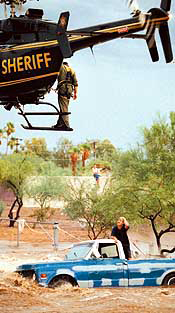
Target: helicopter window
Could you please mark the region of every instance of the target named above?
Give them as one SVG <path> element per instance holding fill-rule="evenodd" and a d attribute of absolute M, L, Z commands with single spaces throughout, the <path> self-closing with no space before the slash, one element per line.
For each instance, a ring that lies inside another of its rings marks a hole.
<path fill-rule="evenodd" d="M 34 42 L 38 41 L 38 37 L 36 33 L 23 33 L 25 34 L 20 34 L 20 38 L 21 37 L 19 41 L 19 43 L 24 42 L 22 43 Z"/>
<path fill-rule="evenodd" d="M 9 39 L 13 36 L 11 35 L 13 34 L 9 33 L 0 32 L 0 43 L 1 45 L 7 43 L 8 40 L 9 42 Z"/>
<path fill-rule="evenodd" d="M 17 40 L 21 40 L 21 35 L 19 34 L 14 34 L 14 39 Z"/>
<path fill-rule="evenodd" d="M 32 42 L 42 41 L 53 40 L 55 39 L 56 27 L 56 25 L 48 22 L 39 21 L 34 19 L 35 20 L 28 20 L 24 17 L 21 16 L 20 18 L 17 18 L 9 22 L 10 21 L 5 21 L 5 23 L 1 21 L 0 22 L 0 45 L 9 44 L 22 44 Z M 9 31 L 6 30 L 9 29 Z"/>
<path fill-rule="evenodd" d="M 25 30 L 27 31 L 31 31 L 32 32 L 37 30 L 37 26 L 35 22 L 34 24 L 32 20 L 31 24 L 30 22 L 24 24 L 25 26 Z"/>
<path fill-rule="evenodd" d="M 53 34 L 44 32 L 40 32 L 42 33 L 38 33 L 39 41 L 53 40 L 54 38 Z"/>

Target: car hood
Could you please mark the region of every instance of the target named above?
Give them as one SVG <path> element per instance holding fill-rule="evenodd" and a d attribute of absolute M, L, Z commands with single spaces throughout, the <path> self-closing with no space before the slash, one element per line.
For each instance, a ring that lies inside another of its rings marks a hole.
<path fill-rule="evenodd" d="M 43 267 L 45 268 L 48 267 L 48 269 L 51 265 L 52 270 L 55 266 L 55 268 L 62 267 L 69 267 L 78 263 L 80 263 L 84 260 L 71 260 L 67 261 L 63 260 L 64 261 L 54 261 L 48 262 L 44 261 L 42 262 L 28 263 L 19 265 L 16 269 L 17 273 L 18 271 L 31 270 L 37 270 L 37 268 L 41 268 L 40 269 Z"/>

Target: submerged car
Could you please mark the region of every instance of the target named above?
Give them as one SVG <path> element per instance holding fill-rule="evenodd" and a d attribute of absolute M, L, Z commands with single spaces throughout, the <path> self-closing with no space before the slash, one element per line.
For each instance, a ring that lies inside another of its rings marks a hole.
<path fill-rule="evenodd" d="M 158 259 L 127 260 L 125 257 L 122 245 L 118 240 L 117 244 L 111 239 L 99 239 L 95 240 L 90 240 L 74 244 L 63 261 L 46 262 L 20 265 L 16 271 L 25 277 L 34 277 L 41 286 L 50 287 L 57 287 L 66 284 L 82 287 L 119 287 L 150 286 L 171 285 L 175 285 L 175 259 L 157 258 Z"/>

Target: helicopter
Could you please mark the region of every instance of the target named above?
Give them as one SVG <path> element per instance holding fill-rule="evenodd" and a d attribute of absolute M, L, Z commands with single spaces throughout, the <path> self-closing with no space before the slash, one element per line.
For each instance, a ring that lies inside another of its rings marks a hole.
<path fill-rule="evenodd" d="M 0 105 L 7 109 L 13 107 L 17 109 L 19 114 L 25 119 L 27 125 L 21 125 L 24 129 L 33 130 L 62 130 L 50 127 L 34 126 L 33 127 L 27 116 L 38 115 L 57 115 L 61 117 L 65 114 L 70 114 L 70 112 L 62 113 L 54 104 L 43 101 L 45 94 L 49 93 L 57 78 L 62 63 L 65 58 L 71 58 L 76 51 L 99 44 L 115 39 L 122 38 L 141 39 L 145 40 L 153 63 L 159 61 L 159 55 L 155 39 L 155 32 L 158 28 L 166 63 L 173 62 L 173 56 L 168 25 L 170 17 L 171 0 L 160 0 L 160 8 L 152 8 L 146 13 L 141 11 L 136 5 L 135 0 L 128 0 L 128 4 L 132 11 L 130 18 L 93 26 L 71 30 L 67 30 L 70 15 L 69 11 L 63 12 L 59 15 L 58 23 L 56 23 L 43 19 L 44 13 L 42 9 L 29 8 L 23 15 L 16 16 L 16 3 L 22 5 L 28 0 L 0 0 L 1 4 L 10 5 L 10 17 L 0 20 Z M 24 106 L 32 104 L 38 105 L 45 104 L 54 110 L 47 112 L 24 112 Z"/>

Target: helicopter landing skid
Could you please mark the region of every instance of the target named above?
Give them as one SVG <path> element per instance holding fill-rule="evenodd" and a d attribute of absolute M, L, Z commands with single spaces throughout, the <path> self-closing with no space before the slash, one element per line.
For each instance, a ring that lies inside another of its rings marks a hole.
<path fill-rule="evenodd" d="M 29 121 L 27 117 L 28 115 L 32 116 L 35 115 L 40 115 L 40 116 L 44 115 L 48 116 L 49 115 L 57 115 L 61 117 L 64 115 L 68 115 L 71 113 L 69 112 L 60 112 L 57 108 L 57 107 L 50 103 L 46 102 L 40 102 L 36 104 L 45 104 L 50 106 L 54 108 L 55 110 L 55 112 L 24 112 L 20 106 L 18 108 L 20 112 L 18 114 L 23 116 L 27 124 L 28 125 L 25 125 L 21 124 L 22 127 L 27 130 L 44 130 L 51 131 L 49 130 L 56 131 L 73 131 L 73 129 L 69 127 L 66 126 L 62 117 L 61 120 L 63 124 L 63 126 L 61 127 L 55 128 L 57 127 L 52 127 L 36 126 L 32 126 L 32 125 Z"/>
<path fill-rule="evenodd" d="M 64 127 L 63 125 L 63 128 L 46 127 L 34 126 L 33 127 L 30 123 L 30 126 L 28 126 L 21 124 L 22 127 L 27 130 L 45 130 L 49 131 L 47 130 L 51 131 L 49 130 L 56 131 L 73 131 L 73 129 L 68 127 Z"/>

